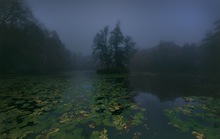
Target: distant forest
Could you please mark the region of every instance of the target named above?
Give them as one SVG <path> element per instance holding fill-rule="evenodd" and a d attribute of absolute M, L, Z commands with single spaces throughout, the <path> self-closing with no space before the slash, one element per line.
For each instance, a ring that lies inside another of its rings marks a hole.
<path fill-rule="evenodd" d="M 207 33 L 205 38 L 198 44 L 193 44 L 195 43 L 189 44 L 187 43 L 182 46 L 177 45 L 173 42 L 166 41 L 162 41 L 156 46 L 151 48 L 139 50 L 135 55 L 132 60 L 130 68 L 137 71 L 147 71 L 157 73 L 173 73 L 196 74 L 211 75 L 215 76 L 220 75 L 220 20 L 215 22 L 215 29 Z"/>
<path fill-rule="evenodd" d="M 88 70 L 101 68 L 94 66 L 94 56 L 84 56 L 81 54 L 77 54 L 72 52 L 67 49 L 60 39 L 56 31 L 51 31 L 38 21 L 33 15 L 31 10 L 23 0 L 1 0 L 0 3 L 0 72 L 3 73 L 17 72 L 32 73 L 36 73 L 56 71 L 77 70 Z M 133 71 L 144 71 L 156 73 L 173 73 L 194 74 L 198 73 L 210 75 L 220 75 L 220 21 L 215 22 L 215 23 L 215 29 L 207 33 L 205 38 L 198 44 L 185 44 L 181 47 L 173 42 L 161 41 L 157 46 L 146 49 L 137 50 L 134 54 L 132 52 L 133 57 L 125 64 L 120 63 L 120 59 L 115 63 L 111 62 L 106 65 L 110 66 L 114 65 L 114 69 L 118 65 L 122 67 L 126 67 Z M 131 38 L 125 37 L 120 41 L 130 43 L 133 49 L 135 42 L 131 41 Z M 102 61 L 98 62 L 97 66 L 99 66 Z M 94 54 L 97 58 L 98 53 Z M 97 34 L 94 39 L 98 37 Z M 117 37 L 112 39 L 117 39 Z"/>

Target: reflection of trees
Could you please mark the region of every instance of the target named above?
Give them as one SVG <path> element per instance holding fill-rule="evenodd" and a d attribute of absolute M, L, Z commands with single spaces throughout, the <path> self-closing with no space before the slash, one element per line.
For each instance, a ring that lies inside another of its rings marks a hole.
<path fill-rule="evenodd" d="M 138 75 L 130 78 L 131 87 L 136 91 L 142 91 L 154 94 L 155 95 L 162 101 L 171 100 L 173 100 L 178 97 L 185 96 L 190 96 L 194 95 L 199 96 L 210 96 L 215 93 L 216 89 L 217 88 L 211 87 L 215 85 L 213 84 L 215 83 L 211 82 L 207 79 L 185 76 L 173 76 L 169 75 L 165 76 L 148 76 Z"/>

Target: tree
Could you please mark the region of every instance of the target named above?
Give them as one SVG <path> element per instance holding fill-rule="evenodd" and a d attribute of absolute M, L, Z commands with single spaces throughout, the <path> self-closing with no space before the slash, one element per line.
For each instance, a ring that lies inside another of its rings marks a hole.
<path fill-rule="evenodd" d="M 110 32 L 110 36 L 109 37 L 108 26 L 105 27 L 105 28 L 95 35 L 93 42 L 93 56 L 97 59 L 98 59 L 103 69 L 107 71 L 111 71 L 116 70 L 115 72 L 120 71 L 127 71 L 129 67 L 131 57 L 132 57 L 135 51 L 135 43 L 130 36 L 128 36 L 124 37 L 123 33 L 121 31 L 120 26 L 120 22 L 118 22 L 113 30 L 113 31 Z"/>
<path fill-rule="evenodd" d="M 205 72 L 215 75 L 215 74 L 219 74 L 220 76 L 220 20 L 219 20 L 215 22 L 215 27 L 214 31 L 211 31 L 207 33 L 205 38 L 203 40 L 202 47 L 201 45 L 202 53 L 202 54 L 204 58 L 202 60 L 202 67 Z"/>
<path fill-rule="evenodd" d="M 179 46 L 173 42 L 165 41 L 161 41 L 157 46 L 150 48 L 138 51 L 138 52 L 132 60 L 131 67 L 134 70 L 140 70 L 165 74 L 168 73 L 195 73 L 196 69 L 197 51 L 196 53 L 197 48 L 196 44 L 184 44 L 183 46 Z"/>
<path fill-rule="evenodd" d="M 135 47 L 136 43 L 132 40 L 132 37 L 128 36 L 127 35 L 124 39 L 124 59 L 125 57 L 124 62 L 125 67 L 128 67 L 130 65 L 130 61 L 131 57 L 135 54 L 136 50 Z"/>
<path fill-rule="evenodd" d="M 123 66 L 124 54 L 123 47 L 124 41 L 124 37 L 121 31 L 120 26 L 120 22 L 117 22 L 116 26 L 112 32 L 111 33 L 111 37 L 110 35 L 109 42 L 110 48 L 114 49 L 113 50 L 112 56 L 114 61 L 114 67 L 122 68 L 124 65 Z"/>
<path fill-rule="evenodd" d="M 26 4 L 24 0 L 1 0 L 0 3 L 0 72 L 34 72 L 57 71 L 67 69 L 71 67 L 71 55 L 59 38 L 58 34 L 54 31 L 50 31 L 45 27 L 40 24 L 32 14 L 31 10 L 29 8 Z"/>
<path fill-rule="evenodd" d="M 110 68 L 112 67 L 112 51 L 111 47 L 108 47 L 108 26 L 105 27 L 105 28 L 98 33 L 96 35 L 93 42 L 93 57 L 94 55 L 96 59 L 98 58 L 103 66 L 109 69 Z"/>
<path fill-rule="evenodd" d="M 7 25 L 15 25 L 21 27 L 22 27 L 22 25 L 26 24 L 32 21 L 36 20 L 33 16 L 31 11 L 24 1 L 25 0 L 1 0 L 0 5 L 0 26 Z"/>

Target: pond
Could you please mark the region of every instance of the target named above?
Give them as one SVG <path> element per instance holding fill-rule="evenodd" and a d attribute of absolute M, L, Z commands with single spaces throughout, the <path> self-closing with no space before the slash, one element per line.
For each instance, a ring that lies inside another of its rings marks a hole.
<path fill-rule="evenodd" d="M 132 139 L 144 139 L 148 138 L 157 139 L 171 138 L 186 139 L 219 139 L 220 123 L 220 84 L 216 81 L 210 81 L 204 78 L 191 76 L 177 76 L 165 75 L 161 76 L 147 73 L 132 73 L 129 75 L 98 75 L 93 72 L 69 72 L 57 74 L 36 76 L 9 76 L 0 79 L 0 138 L 11 139 L 30 139 L 34 138 L 39 139 L 99 139 L 115 139 L 119 138 Z"/>

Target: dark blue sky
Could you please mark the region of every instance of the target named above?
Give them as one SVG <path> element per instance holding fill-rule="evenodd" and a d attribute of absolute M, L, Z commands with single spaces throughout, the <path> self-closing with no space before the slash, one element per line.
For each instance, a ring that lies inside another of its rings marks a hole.
<path fill-rule="evenodd" d="M 121 21 L 121 28 L 124 34 L 125 35 L 131 35 L 139 48 L 145 48 L 154 46 L 161 40 L 173 41 L 180 45 L 187 42 L 193 42 L 198 43 L 205 36 L 205 32 L 213 28 L 214 21 L 220 18 L 220 0 L 26 0 L 32 9 L 33 13 L 39 20 L 42 23 L 51 30 L 56 30 L 66 47 L 76 52 L 80 51 L 85 54 L 89 54 L 91 51 L 92 42 L 95 35 L 99 30 L 103 29 L 106 25 L 110 25 L 110 30 L 112 30 L 118 19 Z"/>

